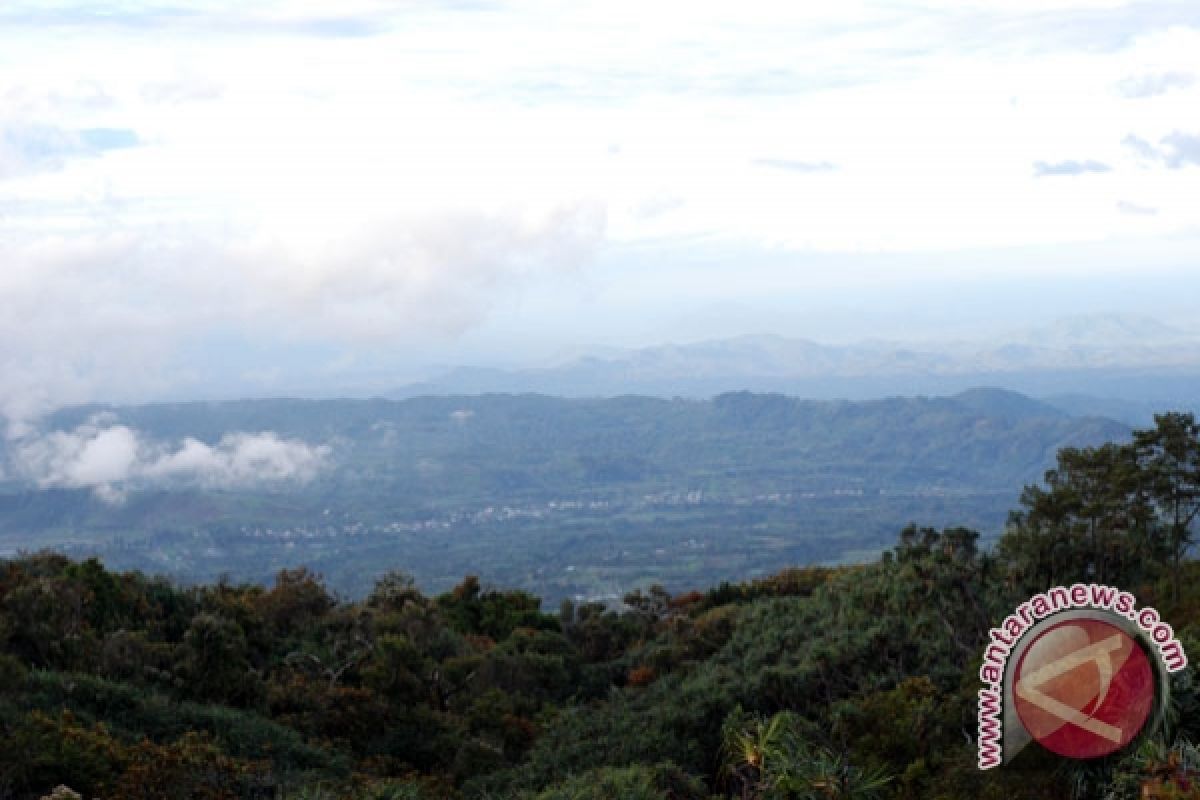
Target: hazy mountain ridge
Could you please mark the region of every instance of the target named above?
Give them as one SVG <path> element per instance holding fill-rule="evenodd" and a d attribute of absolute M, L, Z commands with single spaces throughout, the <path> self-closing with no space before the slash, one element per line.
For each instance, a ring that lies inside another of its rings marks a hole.
<path fill-rule="evenodd" d="M 499 392 L 537 392 L 566 396 L 612 396 L 626 393 L 702 397 L 735 390 L 773 391 L 810 397 L 864 399 L 892 394 L 951 394 L 982 385 L 999 385 L 1035 395 L 1089 395 L 1137 402 L 1174 403 L 1200 395 L 1200 336 L 1142 317 L 1127 315 L 1096 315 L 1063 319 L 1051 325 L 987 341 L 902 343 L 881 340 L 837 345 L 771 335 L 739 337 L 580 356 L 550 366 L 509 370 L 479 367 L 452 367 L 435 379 L 397 389 L 393 396 Z"/>

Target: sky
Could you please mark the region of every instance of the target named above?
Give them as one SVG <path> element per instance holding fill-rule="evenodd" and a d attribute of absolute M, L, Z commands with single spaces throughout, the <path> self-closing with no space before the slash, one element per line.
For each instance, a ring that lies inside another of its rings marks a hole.
<path fill-rule="evenodd" d="M 638 346 L 758 332 L 834 340 L 973 336 L 1079 313 L 1130 312 L 1190 326 L 1200 285 L 1200 3 L 1103 0 L 929 0 L 824 3 L 422 0 L 90 2 L 4 0 L 0 13 L 0 415 L 16 421 L 79 402 L 387 390 L 449 363 L 531 365 L 594 346 Z M 229 466 L 237 443 L 203 456 Z M 158 455 L 138 469 L 167 469 Z"/>

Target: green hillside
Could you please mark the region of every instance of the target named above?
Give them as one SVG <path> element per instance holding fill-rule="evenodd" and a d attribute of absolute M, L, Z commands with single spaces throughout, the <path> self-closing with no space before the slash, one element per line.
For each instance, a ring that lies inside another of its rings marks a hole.
<path fill-rule="evenodd" d="M 525 395 L 334 401 L 273 400 L 66 410 L 44 421 L 45 431 L 73 431 L 100 413 L 167 449 L 191 437 L 213 446 L 229 432 L 262 432 L 329 448 L 326 468 L 310 483 L 210 487 L 184 481 L 129 481 L 118 504 L 107 503 L 87 488 L 36 488 L 12 479 L 0 493 L 0 552 L 57 546 L 74 557 L 101 556 L 110 565 L 203 582 L 226 574 L 237 580 L 269 582 L 278 570 L 295 563 L 311 564 L 341 593 L 364 597 L 387 564 L 402 563 L 428 592 L 443 592 L 472 570 L 548 599 L 618 597 L 630 589 L 659 583 L 674 591 L 768 574 L 788 563 L 842 563 L 874 558 L 907 523 L 973 526 L 990 539 L 999 533 L 1021 485 L 1039 477 L 1060 447 L 1127 439 L 1128 428 L 1100 418 L 1075 418 L 1014 393 L 981 389 L 952 398 L 897 398 L 861 403 L 808 401 L 777 395 L 734 393 L 703 401 L 627 397 L 587 400 Z"/>

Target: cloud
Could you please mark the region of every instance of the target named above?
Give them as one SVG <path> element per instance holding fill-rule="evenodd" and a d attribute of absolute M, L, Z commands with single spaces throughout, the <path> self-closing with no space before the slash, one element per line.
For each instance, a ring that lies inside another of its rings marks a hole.
<path fill-rule="evenodd" d="M 149 104 L 163 104 L 174 105 L 195 102 L 203 102 L 217 100 L 227 91 L 224 85 L 215 81 L 188 75 L 183 75 L 170 80 L 148 82 L 140 88 L 140 97 Z"/>
<path fill-rule="evenodd" d="M 201 226 L 163 226 L 130 232 L 40 236 L 30 241 L 0 242 L 0 304 L 7 312 L 0 316 L 0 412 L 18 434 L 33 419 L 57 406 L 91 401 L 132 402 L 169 393 L 213 396 L 207 370 L 220 370 L 246 356 L 243 346 L 221 354 L 220 339 L 296 346 L 297 342 L 376 346 L 451 340 L 483 321 L 495 306 L 516 296 L 524 285 L 539 278 L 571 277 L 604 241 L 604 207 L 584 203 L 562 206 L 522 218 L 512 214 L 461 211 L 385 218 L 329 240 L 295 243 L 253 233 L 219 241 Z"/>
<path fill-rule="evenodd" d="M 284 23 L 264 23 L 264 30 L 325 38 L 359 38 L 376 35 L 386 30 L 386 26 L 374 19 L 359 17 L 316 17 L 291 21 Z"/>
<path fill-rule="evenodd" d="M 1117 206 L 1118 210 L 1123 214 L 1139 216 L 1154 216 L 1158 214 L 1158 209 L 1153 207 L 1145 206 L 1126 201 L 1118 201 Z"/>
<path fill-rule="evenodd" d="M 1126 135 L 1122 143 L 1144 160 L 1160 162 L 1171 170 L 1180 169 L 1188 165 L 1200 165 L 1200 134 L 1191 134 L 1177 131 L 1160 138 L 1158 146 L 1133 134 Z"/>
<path fill-rule="evenodd" d="M 80 151 L 82 144 L 78 136 L 53 126 L 11 125 L 0 126 L 0 180 L 44 170 L 53 170 L 62 167 L 64 155 Z"/>
<path fill-rule="evenodd" d="M 54 431 L 42 437 L 18 443 L 14 449 L 17 473 L 29 477 L 40 487 L 89 488 L 126 481 L 138 461 L 139 440 L 135 433 L 125 426 L 106 424 L 104 420 L 97 420 L 72 432 Z"/>
<path fill-rule="evenodd" d="M 1177 169 L 1189 164 L 1200 165 L 1200 134 L 1188 134 L 1176 131 L 1164 137 L 1161 141 L 1163 145 L 1163 159 L 1168 168 Z"/>
<path fill-rule="evenodd" d="M 61 169 L 68 158 L 96 157 L 106 151 L 138 146 L 140 141 L 135 131 L 121 128 L 98 128 L 68 129 L 51 125 L 24 123 L 0 125 L 0 179 L 40 172 Z"/>
<path fill-rule="evenodd" d="M 634 215 L 639 219 L 646 220 L 657 218 L 670 213 L 684 207 L 686 203 L 680 196 L 663 195 L 650 198 L 638 205 L 633 211 Z"/>
<path fill-rule="evenodd" d="M 207 488 L 240 489 L 312 481 L 328 464 L 332 448 L 326 445 L 313 446 L 300 440 L 280 438 L 275 432 L 229 433 L 212 445 L 190 437 L 173 446 L 149 439 L 107 414 L 96 416 L 71 431 L 30 432 L 13 442 L 9 448 L 11 473 L 40 488 L 92 489 L 104 501 L 119 501 L 129 490 L 154 486 L 199 486 Z"/>
<path fill-rule="evenodd" d="M 231 5 L 222 10 L 219 3 L 194 4 L 190 9 L 182 5 L 166 6 L 149 4 L 115 8 L 90 8 L 85 4 L 55 8 L 19 3 L 0 12 L 0 25 L 38 29 L 65 28 L 105 29 L 135 32 L 214 33 L 243 36 L 278 35 L 332 39 L 361 38 L 385 31 L 384 15 L 370 12 L 332 16 L 289 13 L 287 8 L 277 6 L 275 13 L 258 11 L 249 13 Z"/>
<path fill-rule="evenodd" d="M 383 221 L 308 250 L 251 246 L 244 256 L 263 265 L 253 271 L 255 305 L 243 312 L 247 317 L 274 316 L 279 324 L 298 331 L 320 330 L 331 336 L 359 342 L 384 340 L 399 334 L 421 332 L 455 337 L 481 321 L 500 297 L 534 277 L 548 273 L 568 274 L 589 260 L 604 237 L 605 211 L 601 206 L 585 203 L 558 207 L 529 219 L 477 212 L 449 212 L 424 218 Z"/>
<path fill-rule="evenodd" d="M 1111 167 L 1105 163 L 1093 160 L 1080 161 L 1068 160 L 1059 162 L 1050 163 L 1043 161 L 1034 162 L 1034 177 L 1065 176 L 1072 176 L 1093 173 L 1106 173 L 1111 171 Z"/>
<path fill-rule="evenodd" d="M 1170 72 L 1127 77 L 1116 85 L 1119 93 L 1128 98 L 1146 98 L 1161 95 L 1173 89 L 1191 87 L 1195 82 L 1195 76 L 1190 73 L 1174 71 Z"/>
<path fill-rule="evenodd" d="M 331 450 L 325 445 L 313 447 L 300 440 L 282 439 L 270 431 L 257 433 L 226 433 L 214 447 L 193 438 L 187 438 L 178 450 L 162 454 L 142 467 L 141 475 L 145 480 L 193 481 L 208 487 L 232 488 L 292 481 L 303 483 L 313 480 L 325 465 Z"/>
<path fill-rule="evenodd" d="M 95 152 L 136 147 L 141 143 L 135 131 L 121 128 L 87 128 L 79 131 L 78 135 L 81 143 L 87 150 Z"/>
<path fill-rule="evenodd" d="M 770 158 L 759 158 L 753 160 L 753 164 L 757 166 L 803 173 L 811 173 L 832 171 L 837 169 L 836 165 L 827 161 L 814 162 L 797 160 Z"/>
<path fill-rule="evenodd" d="M 1158 149 L 1148 141 L 1131 133 L 1122 140 L 1122 144 L 1131 150 L 1141 158 L 1149 160 L 1156 160 L 1160 158 L 1160 153 Z"/>

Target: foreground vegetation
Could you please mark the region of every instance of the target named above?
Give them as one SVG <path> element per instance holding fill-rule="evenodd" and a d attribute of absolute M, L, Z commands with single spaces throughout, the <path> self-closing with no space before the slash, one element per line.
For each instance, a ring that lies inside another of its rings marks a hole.
<path fill-rule="evenodd" d="M 39 798 L 62 784 L 88 798 L 436 798 L 549 800 L 759 798 L 989 798 L 1195 797 L 1200 755 L 1188 742 L 1200 740 L 1200 695 L 1190 668 L 1174 676 L 1167 726 L 1122 754 L 1093 762 L 1059 762 L 1030 747 L 1010 766 L 984 774 L 975 769 L 975 678 L 987 630 L 1020 600 L 1054 583 L 1093 578 L 1129 589 L 1161 611 L 1191 653 L 1200 655 L 1200 564 L 1187 558 L 1200 501 L 1200 429 L 1189 415 L 1171 414 L 1125 445 L 1063 450 L 1043 485 L 1028 487 L 997 548 L 980 551 L 974 530 L 908 527 L 879 562 L 857 567 L 787 569 L 768 579 L 673 595 L 661 589 L 630 593 L 620 609 L 565 601 L 554 615 L 529 593 L 488 588 L 471 576 L 443 595 L 427 596 L 400 572 L 382 578 L 363 602 L 342 602 L 306 569 L 280 572 L 271 588 L 225 582 L 192 588 L 42 552 L 0 564 L 0 797 Z"/>

